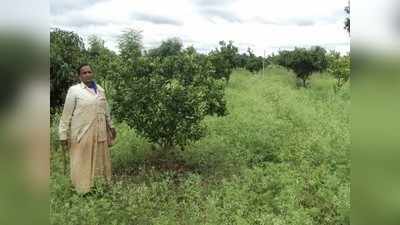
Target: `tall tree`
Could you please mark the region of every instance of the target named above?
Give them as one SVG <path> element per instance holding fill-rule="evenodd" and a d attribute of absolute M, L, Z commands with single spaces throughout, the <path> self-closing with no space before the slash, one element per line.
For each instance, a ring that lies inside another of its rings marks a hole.
<path fill-rule="evenodd" d="M 118 46 L 120 51 L 120 55 L 122 59 L 123 60 L 127 63 L 130 64 L 134 64 L 141 55 L 142 57 L 142 52 L 143 48 L 142 39 L 143 39 L 141 31 L 130 28 L 125 30 L 124 30 L 120 36 L 118 38 Z"/>
<path fill-rule="evenodd" d="M 70 86 L 75 82 L 77 82 L 77 75 L 75 70 L 81 63 L 86 61 L 86 52 L 83 40 L 79 35 L 73 32 L 62 30 L 54 27 L 50 32 L 50 104 L 51 108 L 57 107 L 61 107 L 63 103 L 69 86 Z"/>
<path fill-rule="evenodd" d="M 125 77 L 131 76 L 133 71 L 146 70 L 148 64 L 143 64 L 143 66 L 140 66 L 141 61 L 142 57 L 143 46 L 142 39 L 142 31 L 137 30 L 130 28 L 123 31 L 121 35 L 120 34 L 118 38 L 119 58 L 120 62 L 118 67 L 119 75 Z M 113 81 L 115 86 L 119 86 L 122 79 L 114 79 Z"/>
<path fill-rule="evenodd" d="M 337 82 L 337 87 L 339 88 L 345 84 L 350 78 L 350 56 L 349 54 L 344 56 L 337 55 L 333 57 L 330 58 L 328 71 L 336 78 Z"/>
<path fill-rule="evenodd" d="M 149 50 L 149 51 L 148 55 L 154 57 L 163 57 L 172 56 L 180 54 L 183 46 L 183 44 L 181 40 L 177 38 L 171 38 L 162 42 L 160 46 L 156 48 Z"/>
<path fill-rule="evenodd" d="M 326 56 L 326 51 L 322 47 L 316 46 L 309 49 L 301 48 L 296 48 L 292 51 L 281 51 L 279 55 L 278 63 L 281 65 L 286 67 L 294 71 L 297 77 L 301 79 L 304 87 L 306 87 L 306 82 L 311 74 L 314 72 L 321 72 L 327 69 L 328 63 Z"/>
<path fill-rule="evenodd" d="M 118 58 L 117 54 L 105 47 L 105 41 L 95 35 L 91 35 L 88 39 L 89 46 L 88 53 L 89 61 L 93 68 L 96 75 L 97 81 L 101 83 L 102 87 L 106 90 L 106 94 L 113 89 L 111 87 L 112 83 L 112 78 L 118 75 L 119 71 Z"/>
<path fill-rule="evenodd" d="M 328 61 L 326 56 L 327 52 L 323 47 L 319 46 L 314 46 L 310 48 L 310 54 L 311 54 L 314 66 L 314 67 L 318 72 L 322 72 L 326 70 L 328 66 Z"/>
<path fill-rule="evenodd" d="M 238 53 L 238 49 L 237 47 L 233 45 L 233 41 L 229 41 L 228 45 L 225 41 L 220 41 L 219 43 L 220 47 L 210 52 L 209 57 L 210 62 L 211 62 L 215 69 L 215 78 L 221 79 L 222 78 L 226 79 L 226 81 L 229 81 L 230 73 L 231 75 L 232 70 L 235 66 L 236 57 Z"/>

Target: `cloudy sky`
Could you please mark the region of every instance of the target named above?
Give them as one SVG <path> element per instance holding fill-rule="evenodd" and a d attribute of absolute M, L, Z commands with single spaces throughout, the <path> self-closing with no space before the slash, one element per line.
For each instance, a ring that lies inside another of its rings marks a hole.
<path fill-rule="evenodd" d="M 182 40 L 185 46 L 193 46 L 201 52 L 207 52 L 217 47 L 220 40 L 233 40 L 235 45 L 239 47 L 241 52 L 245 51 L 249 47 L 253 49 L 257 55 L 262 55 L 265 49 L 266 55 L 283 49 L 291 49 L 295 46 L 304 47 L 315 45 L 320 45 L 328 49 L 334 49 L 343 53 L 350 50 L 350 39 L 343 27 L 343 22 L 346 16 L 343 9 L 347 4 L 347 0 L 215 0 L 170 0 L 166 1 L 158 0 L 50 0 L 51 26 L 74 31 L 85 39 L 92 34 L 97 35 L 106 41 L 106 46 L 113 50 L 117 51 L 117 37 L 125 28 L 134 28 L 142 31 L 145 48 L 157 47 L 163 39 L 177 37 Z"/>

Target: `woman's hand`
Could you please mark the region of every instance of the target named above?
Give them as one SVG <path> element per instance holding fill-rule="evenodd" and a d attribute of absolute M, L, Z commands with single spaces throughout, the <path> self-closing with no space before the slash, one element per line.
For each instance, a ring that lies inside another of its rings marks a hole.
<path fill-rule="evenodd" d="M 117 135 L 117 133 L 115 128 L 110 128 L 111 132 L 113 136 L 113 139 L 115 139 Z"/>

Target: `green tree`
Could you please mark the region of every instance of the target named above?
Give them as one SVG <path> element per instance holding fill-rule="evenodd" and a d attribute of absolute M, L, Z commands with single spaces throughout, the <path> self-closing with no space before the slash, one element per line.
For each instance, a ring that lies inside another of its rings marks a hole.
<path fill-rule="evenodd" d="M 106 91 L 106 94 L 113 90 L 111 89 L 113 83 L 112 81 L 119 73 L 119 66 L 118 55 L 114 52 L 105 47 L 105 42 L 100 38 L 94 35 L 90 35 L 88 39 L 89 46 L 88 50 L 88 54 L 89 62 L 92 66 L 96 75 L 96 79 Z"/>
<path fill-rule="evenodd" d="M 249 47 L 247 53 L 249 54 L 247 55 L 246 56 L 246 61 L 245 68 L 251 72 L 257 72 L 261 70 L 263 66 L 263 57 L 257 57 Z"/>
<path fill-rule="evenodd" d="M 183 50 L 183 52 L 188 54 L 189 55 L 197 55 L 199 54 L 193 46 L 191 46 L 187 47 L 187 48 Z"/>
<path fill-rule="evenodd" d="M 120 36 L 118 38 L 118 45 L 120 52 L 120 56 L 121 58 L 125 63 L 127 65 L 133 66 L 136 62 L 139 57 L 142 56 L 143 47 L 142 40 L 143 39 L 141 31 L 130 28 L 125 30 L 124 30 Z"/>
<path fill-rule="evenodd" d="M 182 53 L 175 56 L 168 56 L 164 58 L 156 57 L 140 57 L 136 66 L 127 73 L 122 74 L 119 79 L 115 94 L 113 97 L 113 106 L 114 114 L 118 119 L 126 121 L 130 126 L 135 128 L 138 132 L 152 142 L 159 145 L 165 150 L 173 149 L 177 146 L 183 147 L 191 142 L 198 140 L 205 135 L 205 128 L 202 122 L 206 115 L 211 115 L 216 114 L 221 116 L 226 114 L 226 103 L 224 99 L 224 82 L 211 77 L 212 65 L 207 61 L 203 64 L 199 64 L 199 56 L 195 54 Z"/>
<path fill-rule="evenodd" d="M 289 69 L 292 61 L 292 52 L 291 52 L 287 50 L 282 50 L 284 51 L 280 51 L 278 55 L 277 54 L 275 60 L 277 64 L 287 68 Z"/>
<path fill-rule="evenodd" d="M 294 71 L 297 77 L 301 79 L 304 87 L 306 87 L 306 82 L 310 75 L 314 72 L 322 72 L 326 70 L 328 65 L 328 62 L 326 58 L 326 51 L 322 47 L 316 46 L 309 49 L 301 48 L 296 48 L 292 51 L 281 51 L 279 54 L 278 63 L 283 66 L 288 68 Z"/>
<path fill-rule="evenodd" d="M 246 65 L 248 59 L 248 55 L 247 57 L 246 53 L 241 53 L 243 54 L 237 54 L 235 57 L 235 63 L 234 67 L 237 68 L 245 68 L 246 66 Z"/>
<path fill-rule="evenodd" d="M 86 61 L 86 52 L 83 40 L 79 35 L 74 32 L 61 30 L 62 29 L 54 28 L 50 32 L 50 104 L 51 108 L 60 107 L 63 105 L 68 88 L 74 83 L 78 81 L 75 70 L 81 63 Z"/>
<path fill-rule="evenodd" d="M 220 47 L 210 52 L 209 57 L 209 59 L 215 70 L 214 76 L 218 79 L 224 79 L 229 82 L 229 78 L 232 71 L 235 66 L 235 60 L 236 56 L 238 53 L 238 47 L 234 46 L 232 41 L 229 41 L 228 45 L 225 41 L 220 41 L 219 43 Z"/>
<path fill-rule="evenodd" d="M 310 54 L 311 54 L 314 66 L 314 67 L 318 72 L 322 72 L 326 70 L 328 66 L 328 61 L 326 56 L 327 52 L 326 51 L 323 47 L 318 46 L 314 46 L 310 48 Z"/>
<path fill-rule="evenodd" d="M 350 76 L 350 55 L 340 56 L 336 57 L 335 57 L 330 60 L 328 71 L 337 79 L 337 86 L 338 88 L 342 87 L 344 83 L 345 83 L 349 80 Z"/>
<path fill-rule="evenodd" d="M 162 42 L 161 44 L 158 48 L 150 49 L 148 55 L 154 57 L 164 57 L 177 55 L 182 51 L 182 47 L 183 47 L 182 41 L 177 38 L 172 38 Z"/>
<path fill-rule="evenodd" d="M 121 83 L 122 79 L 119 79 L 119 76 L 127 77 L 128 76 L 132 76 L 132 72 L 136 70 L 141 70 L 139 69 L 147 70 L 144 64 L 142 69 L 141 62 L 143 49 L 142 36 L 142 31 L 131 28 L 124 30 L 118 37 L 118 44 L 119 54 L 117 59 L 118 71 L 118 76 L 113 79 L 113 85 L 118 87 Z"/>

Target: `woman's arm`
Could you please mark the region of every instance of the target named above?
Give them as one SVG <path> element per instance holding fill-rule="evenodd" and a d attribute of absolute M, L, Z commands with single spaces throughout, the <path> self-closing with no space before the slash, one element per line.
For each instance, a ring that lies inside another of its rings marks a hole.
<path fill-rule="evenodd" d="M 59 130 L 59 140 L 64 141 L 69 139 L 70 131 L 70 126 L 73 113 L 75 109 L 76 101 L 76 99 L 72 88 L 69 88 L 66 98 L 61 118 L 60 117 Z"/>
<path fill-rule="evenodd" d="M 110 128 L 114 138 L 116 137 L 116 131 L 113 125 L 111 117 L 110 108 L 108 102 L 106 102 L 106 122 L 108 127 Z"/>
<path fill-rule="evenodd" d="M 106 113 L 106 119 L 107 125 L 111 128 L 113 128 L 113 125 L 111 117 L 110 108 L 108 103 L 106 100 L 106 111 L 105 109 Z"/>

